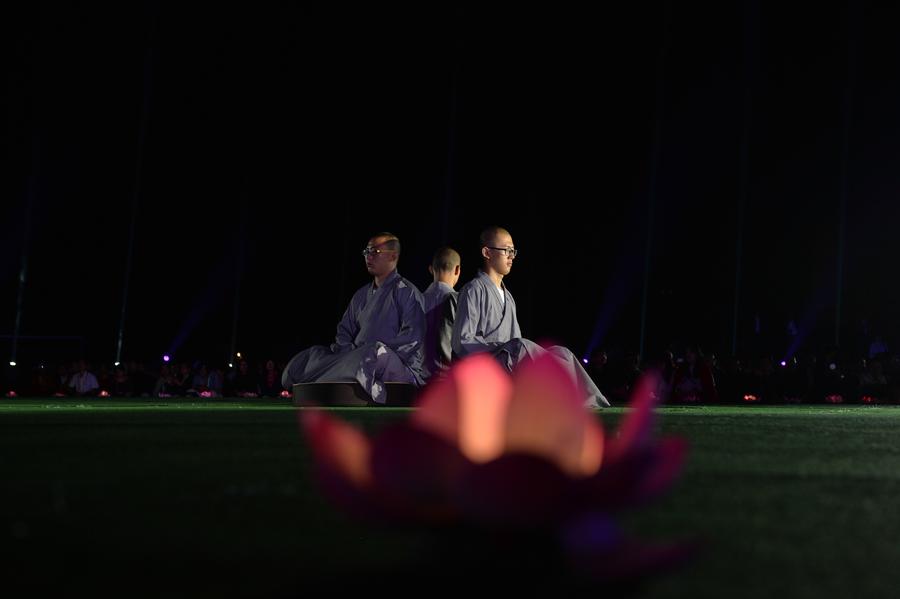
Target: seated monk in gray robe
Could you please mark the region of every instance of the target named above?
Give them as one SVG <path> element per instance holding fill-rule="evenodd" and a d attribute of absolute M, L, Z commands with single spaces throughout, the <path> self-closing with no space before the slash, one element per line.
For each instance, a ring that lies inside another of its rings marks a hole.
<path fill-rule="evenodd" d="M 379 233 L 370 239 L 363 253 L 368 271 L 374 278 L 373 282 L 359 289 L 353 296 L 338 326 L 335 342 L 329 347 L 315 346 L 300 352 L 289 361 L 282 375 L 282 387 L 288 388 L 297 383 L 322 382 L 358 382 L 376 403 L 386 403 L 384 382 L 403 382 L 418 385 L 424 384 L 422 365 L 425 322 L 422 295 L 414 285 L 397 273 L 396 267 L 400 250 L 399 240 L 390 233 Z"/>
<path fill-rule="evenodd" d="M 451 336 L 456 313 L 458 292 L 453 289 L 459 280 L 461 266 L 459 253 L 447 246 L 436 251 L 429 268 L 433 281 L 423 294 L 426 320 L 425 353 L 424 367 L 426 371 L 426 379 L 442 372 L 449 366 L 452 355 Z"/>
<path fill-rule="evenodd" d="M 516 313 L 515 301 L 503 282 L 503 277 L 509 273 L 517 253 L 510 232 L 498 227 L 491 227 L 482 232 L 481 239 L 483 266 L 475 278 L 464 285 L 459 293 L 457 313 L 452 334 L 452 348 L 455 356 L 462 357 L 481 352 L 490 352 L 509 373 L 522 361 L 548 352 L 557 357 L 584 394 L 586 407 L 610 406 L 608 402 L 586 372 L 578 359 L 566 347 L 556 346 L 544 348 L 532 341 L 522 337 Z"/>

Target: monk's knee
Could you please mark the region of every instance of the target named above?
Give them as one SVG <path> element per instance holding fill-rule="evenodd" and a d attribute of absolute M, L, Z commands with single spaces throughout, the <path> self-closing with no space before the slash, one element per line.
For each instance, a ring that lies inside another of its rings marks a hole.
<path fill-rule="evenodd" d="M 574 354 L 567 348 L 563 346 L 551 346 L 547 348 L 549 352 L 565 360 L 574 360 L 575 358 Z"/>

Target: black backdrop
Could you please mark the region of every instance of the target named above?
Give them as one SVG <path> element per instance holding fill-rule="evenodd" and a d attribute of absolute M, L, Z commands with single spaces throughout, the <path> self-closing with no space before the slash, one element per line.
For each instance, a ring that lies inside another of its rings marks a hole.
<path fill-rule="evenodd" d="M 747 1 L 740 3 L 631 2 L 599 8 L 525 7 L 485 8 L 436 3 L 414 9 L 273 3 L 132 3 L 102 5 L 46 3 L 3 9 L 4 81 L 0 334 L 18 334 L 82 336 L 80 350 L 96 361 L 113 361 L 120 318 L 133 197 L 138 200 L 123 357 L 153 360 L 173 348 L 177 357 L 225 360 L 230 350 L 236 294 L 239 290 L 236 349 L 252 356 L 285 358 L 304 345 L 328 341 L 351 292 L 367 280 L 359 252 L 370 232 L 390 230 L 405 243 L 400 272 L 424 288 L 431 251 L 447 242 L 463 252 L 464 282 L 475 272 L 478 230 L 491 223 L 508 227 L 521 251 L 509 282 L 526 336 L 563 342 L 579 354 L 597 346 L 637 350 L 651 199 L 652 235 L 646 321 L 646 350 L 693 339 L 721 353 L 731 352 L 739 222 L 742 235 L 737 350 L 787 352 L 786 323 L 794 319 L 809 346 L 835 341 L 840 230 L 844 230 L 841 344 L 856 347 L 864 341 L 863 329 L 895 335 L 898 292 L 893 276 L 898 179 L 898 45 L 895 10 L 871 3 L 805 5 Z M 20 312 L 17 308 L 24 251 L 28 261 Z M 43 343 L 22 343 L 38 359 Z"/>

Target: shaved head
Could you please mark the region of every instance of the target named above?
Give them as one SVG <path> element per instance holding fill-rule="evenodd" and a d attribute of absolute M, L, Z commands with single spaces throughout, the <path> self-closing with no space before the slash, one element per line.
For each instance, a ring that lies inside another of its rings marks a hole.
<path fill-rule="evenodd" d="M 434 272 L 449 272 L 454 271 L 456 267 L 460 265 L 461 261 L 459 253 L 450 247 L 442 247 L 435 252 L 431 265 Z"/>
<path fill-rule="evenodd" d="M 494 282 L 499 285 L 500 279 L 510 273 L 516 253 L 511 234 L 504 228 L 497 226 L 492 226 L 484 229 L 480 235 L 481 253 L 484 270 L 490 275 L 500 277 Z"/>
<path fill-rule="evenodd" d="M 383 246 L 383 249 L 394 251 L 399 255 L 401 248 L 399 238 L 393 234 L 388 232 L 380 232 L 371 236 L 370 241 L 374 242 L 373 245 Z"/>
<path fill-rule="evenodd" d="M 497 226 L 491 226 L 483 230 L 480 235 L 480 245 L 483 247 L 495 246 L 498 237 L 502 237 L 504 238 L 511 237 L 510 233 L 504 228 Z"/>
<path fill-rule="evenodd" d="M 368 241 L 366 250 L 364 253 L 366 265 L 369 274 L 375 277 L 376 286 L 380 284 L 392 272 L 396 270 L 400 252 L 400 240 L 394 235 L 387 232 L 381 232 L 373 235 Z"/>

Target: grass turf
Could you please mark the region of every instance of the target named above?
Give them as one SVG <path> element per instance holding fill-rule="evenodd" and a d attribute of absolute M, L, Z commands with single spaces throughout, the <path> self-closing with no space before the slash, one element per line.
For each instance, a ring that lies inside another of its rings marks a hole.
<path fill-rule="evenodd" d="M 424 548 L 421 536 L 362 527 L 329 507 L 312 481 L 310 455 L 298 431 L 295 409 L 283 400 L 96 400 L 17 399 L 0 401 L 0 559 L 7 573 L 4 584 L 28 584 L 35 588 L 120 588 L 124 594 L 236 596 L 291 595 L 324 573 L 366 576 L 414 558 Z M 630 531 L 644 539 L 700 538 L 705 548 L 691 564 L 646 586 L 643 597 L 849 596 L 876 597 L 892 595 L 900 580 L 895 564 L 900 562 L 900 407 L 720 406 L 662 408 L 660 433 L 685 437 L 692 443 L 687 469 L 675 489 L 660 501 L 620 517 Z M 372 432 L 409 414 L 405 409 L 336 409 L 339 416 Z M 615 407 L 600 413 L 607 429 L 614 427 L 624 410 Z"/>

